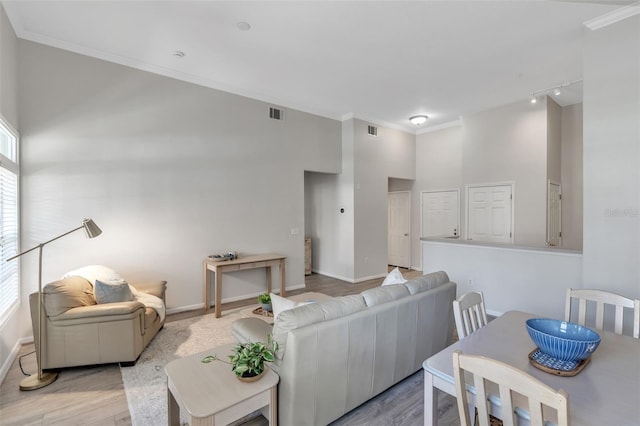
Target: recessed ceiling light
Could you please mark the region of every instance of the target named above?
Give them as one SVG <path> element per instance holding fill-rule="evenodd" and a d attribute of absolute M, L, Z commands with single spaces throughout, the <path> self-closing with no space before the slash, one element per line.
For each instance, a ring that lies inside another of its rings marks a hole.
<path fill-rule="evenodd" d="M 180 59 L 186 56 L 186 54 L 182 51 L 177 50 L 172 53 L 173 56 L 179 59 Z"/>
<path fill-rule="evenodd" d="M 554 95 L 557 96 L 559 96 L 561 93 L 560 89 L 558 88 L 557 87 L 554 91 Z"/>
<path fill-rule="evenodd" d="M 242 31 L 249 31 L 251 27 L 252 26 L 248 23 L 242 21 L 237 23 L 237 28 Z"/>
<path fill-rule="evenodd" d="M 428 116 L 426 115 L 417 115 L 409 118 L 409 121 L 415 125 L 420 125 L 426 122 L 428 118 Z"/>

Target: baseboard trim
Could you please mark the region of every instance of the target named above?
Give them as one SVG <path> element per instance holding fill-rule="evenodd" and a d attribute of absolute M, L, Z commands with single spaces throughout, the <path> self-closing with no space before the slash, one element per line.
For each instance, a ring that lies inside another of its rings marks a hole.
<path fill-rule="evenodd" d="M 186 305 L 188 306 L 175 307 L 167 308 L 166 315 L 174 314 L 199 309 L 204 309 L 204 303 L 198 303 L 200 304 Z M 253 298 L 257 299 L 258 295 L 265 293 L 263 292 L 256 292 L 258 293 L 253 293 L 236 296 L 222 299 L 222 304 L 226 303 L 249 299 Z M 285 287 L 287 291 L 300 289 L 305 288 L 305 284 L 300 284 L 292 286 Z M 272 292 L 279 295 L 279 288 L 273 288 Z M 214 306 L 213 304 L 210 306 Z"/>
<path fill-rule="evenodd" d="M 18 339 L 13 347 L 10 352 L 6 360 L 0 369 L 0 383 L 2 383 L 6 377 L 13 363 L 17 357 L 22 346 L 29 343 L 33 343 L 33 337 L 32 336 L 28 337 L 25 337 Z"/>

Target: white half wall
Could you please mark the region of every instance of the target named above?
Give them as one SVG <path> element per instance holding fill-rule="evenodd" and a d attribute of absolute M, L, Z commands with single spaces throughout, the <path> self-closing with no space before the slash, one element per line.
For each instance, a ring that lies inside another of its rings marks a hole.
<path fill-rule="evenodd" d="M 487 312 L 493 315 L 500 315 L 511 310 L 518 310 L 558 319 L 564 318 L 566 288 L 582 288 L 582 253 L 557 250 L 491 246 L 468 243 L 455 243 L 428 241 L 422 241 L 423 273 L 444 270 L 457 285 L 457 296 L 472 291 L 483 291 Z"/>

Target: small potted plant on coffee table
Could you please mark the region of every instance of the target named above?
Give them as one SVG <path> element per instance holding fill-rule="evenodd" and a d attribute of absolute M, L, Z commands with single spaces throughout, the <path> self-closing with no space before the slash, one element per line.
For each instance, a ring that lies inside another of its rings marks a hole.
<path fill-rule="evenodd" d="M 236 344 L 229 358 L 230 362 L 222 361 L 216 354 L 207 356 L 200 361 L 204 363 L 208 363 L 217 360 L 231 365 L 233 371 L 238 379 L 245 382 L 252 382 L 258 380 L 264 375 L 265 369 L 264 362 L 274 362 L 278 348 L 277 342 L 273 341 L 269 334 L 267 343 L 257 342 L 249 342 Z"/>
<path fill-rule="evenodd" d="M 271 298 L 269 293 L 265 293 L 258 296 L 258 301 L 264 311 L 269 312 L 273 311 L 272 310 Z"/>

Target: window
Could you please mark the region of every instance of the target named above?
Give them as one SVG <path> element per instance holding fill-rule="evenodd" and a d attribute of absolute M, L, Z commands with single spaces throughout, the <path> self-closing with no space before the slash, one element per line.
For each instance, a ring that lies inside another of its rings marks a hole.
<path fill-rule="evenodd" d="M 19 169 L 17 160 L 18 140 L 18 135 L 0 115 L 0 117 L 0 236 L 0 325 L 2 325 L 18 306 L 20 293 L 19 282 L 19 262 L 15 260 L 9 262 L 5 260 L 18 253 L 19 228 L 18 217 L 18 191 Z"/>

